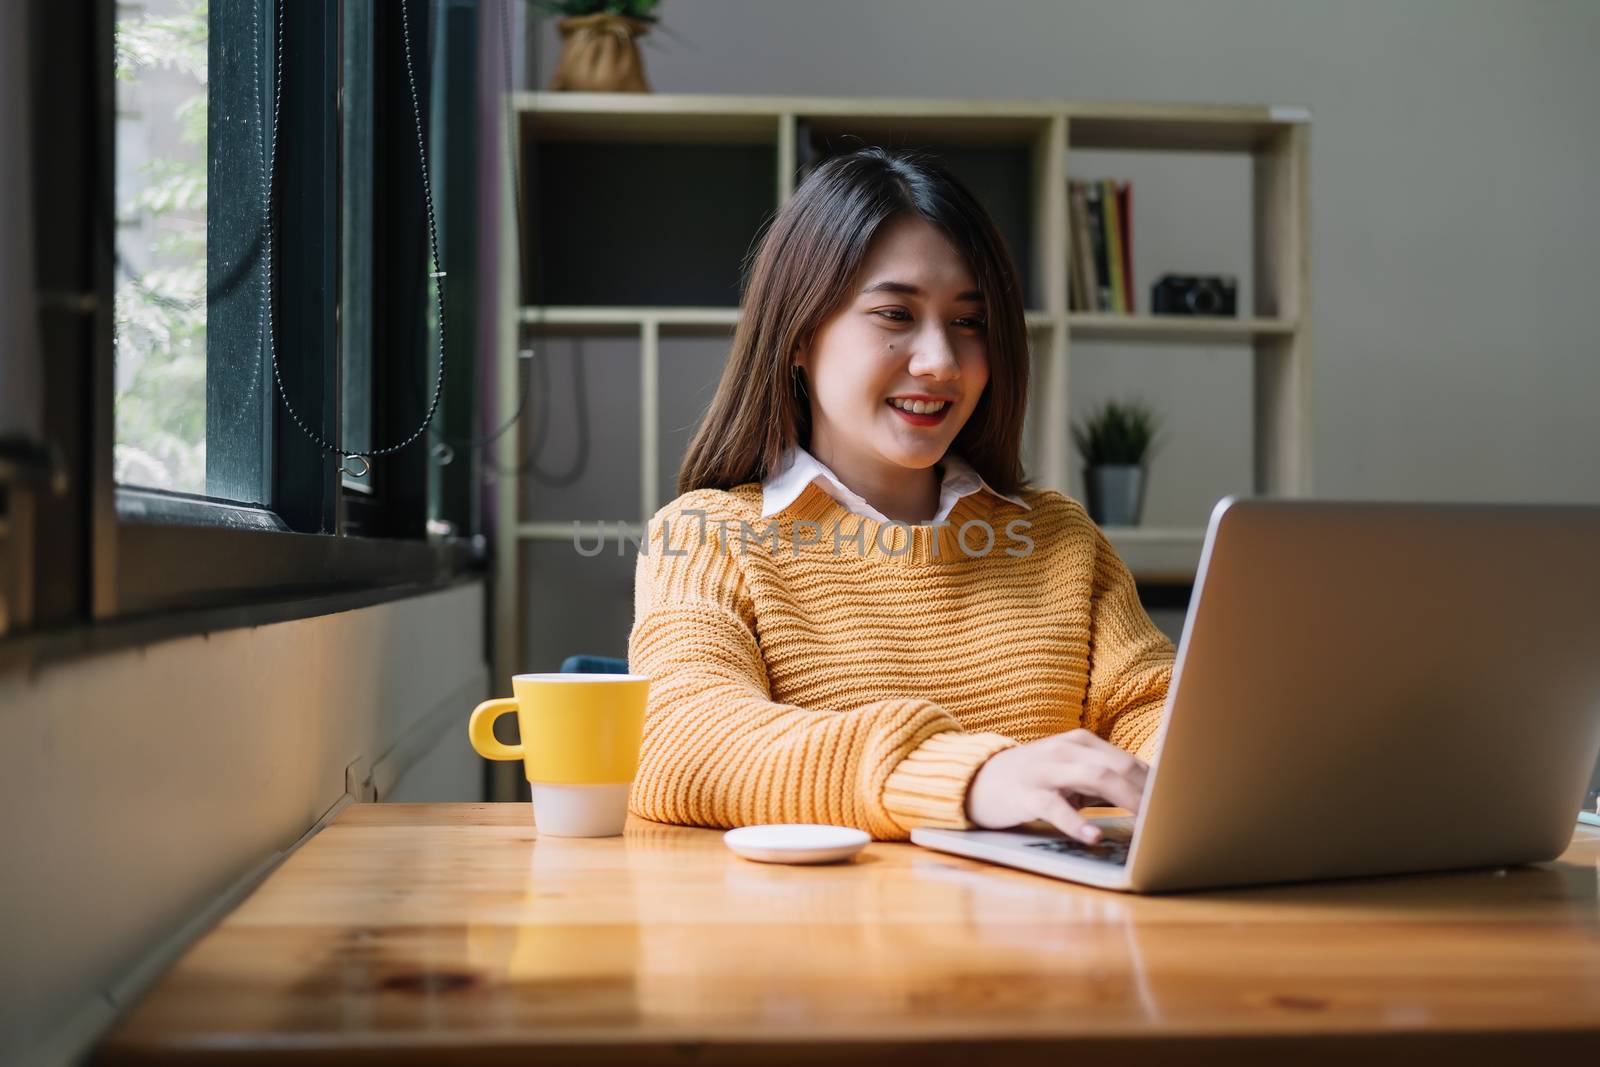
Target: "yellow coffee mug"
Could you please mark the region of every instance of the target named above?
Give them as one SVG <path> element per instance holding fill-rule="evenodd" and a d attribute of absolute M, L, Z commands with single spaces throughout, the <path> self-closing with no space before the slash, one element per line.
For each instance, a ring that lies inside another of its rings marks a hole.
<path fill-rule="evenodd" d="M 514 697 L 492 699 L 477 705 L 469 720 L 469 740 L 478 754 L 493 760 L 522 760 L 528 782 L 569 785 L 621 784 L 631 782 L 636 775 L 650 680 L 642 675 L 556 673 L 513 676 Z M 520 744 L 506 745 L 495 737 L 494 724 L 501 716 L 516 711 L 520 730 Z"/>

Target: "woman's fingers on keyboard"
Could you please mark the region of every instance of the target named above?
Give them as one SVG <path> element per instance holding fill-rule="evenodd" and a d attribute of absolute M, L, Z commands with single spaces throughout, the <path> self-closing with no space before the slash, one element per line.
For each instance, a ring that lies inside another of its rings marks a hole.
<path fill-rule="evenodd" d="M 1084 797 L 1137 812 L 1140 806 L 1148 770 L 1147 764 L 1085 730 L 1078 729 L 1005 749 L 991 756 L 978 770 L 969 784 L 964 804 L 966 815 L 979 828 L 1001 828 L 1038 818 L 1055 824 L 1064 833 L 1084 841 L 1097 840 L 1099 835 L 1077 812 L 1072 798 Z"/>
<path fill-rule="evenodd" d="M 1094 844 L 1100 840 L 1101 832 L 1074 809 L 1064 796 L 1059 793 L 1045 794 L 1038 817 L 1052 824 L 1064 834 L 1088 844 Z"/>
<path fill-rule="evenodd" d="M 1148 773 L 1148 764 L 1131 753 L 1086 731 L 1075 731 L 1076 738 L 1075 743 L 1085 754 L 1106 760 L 1111 766 L 1133 773 Z"/>
<path fill-rule="evenodd" d="M 1085 730 L 1080 728 L 1061 735 L 1063 758 L 1067 762 L 1089 761 L 1106 767 L 1116 773 L 1125 776 L 1142 790 L 1149 771 L 1149 765 L 1139 758 Z"/>
<path fill-rule="evenodd" d="M 1072 793 L 1106 799 L 1113 805 L 1137 811 L 1142 800 L 1144 777 L 1114 768 L 1105 761 L 1084 759 L 1064 761 L 1051 768 L 1048 784 L 1054 789 L 1064 794 Z"/>

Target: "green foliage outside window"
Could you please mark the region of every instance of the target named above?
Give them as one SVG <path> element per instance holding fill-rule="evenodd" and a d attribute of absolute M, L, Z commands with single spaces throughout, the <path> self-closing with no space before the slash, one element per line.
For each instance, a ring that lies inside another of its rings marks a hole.
<path fill-rule="evenodd" d="M 117 482 L 196 493 L 206 489 L 206 273 L 208 0 L 171 0 L 123 10 L 115 26 L 115 73 L 118 84 L 119 137 L 143 124 L 141 142 L 164 150 L 125 170 L 119 157 L 116 195 L 118 260 L 115 287 L 116 398 L 114 468 Z M 126 108 L 145 99 L 159 102 L 147 112 Z"/>

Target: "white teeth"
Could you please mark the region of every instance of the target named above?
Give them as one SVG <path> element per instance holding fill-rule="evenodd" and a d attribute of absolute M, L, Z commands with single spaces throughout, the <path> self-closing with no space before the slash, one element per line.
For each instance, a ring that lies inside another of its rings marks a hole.
<path fill-rule="evenodd" d="M 929 414 L 939 412 L 948 405 L 948 401 L 932 401 L 908 400 L 897 398 L 891 398 L 890 404 L 912 413 Z"/>

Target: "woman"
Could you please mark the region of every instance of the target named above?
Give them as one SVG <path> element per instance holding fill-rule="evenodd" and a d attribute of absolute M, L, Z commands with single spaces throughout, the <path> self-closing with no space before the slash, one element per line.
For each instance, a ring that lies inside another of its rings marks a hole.
<path fill-rule="evenodd" d="M 817 821 L 860 827 L 879 839 L 905 839 L 913 826 L 1003 828 L 1039 818 L 1091 844 L 1100 834 L 1075 809 L 1091 802 L 1138 808 L 1172 669 L 1173 647 L 1143 612 L 1128 570 L 1076 500 L 1026 484 L 1019 455 L 1029 367 L 1022 294 L 1009 253 L 983 208 L 945 171 L 917 157 L 871 148 L 823 162 L 774 218 L 752 259 L 730 360 L 678 476 L 679 497 L 652 517 L 638 557 L 629 669 L 652 678 L 640 764 L 629 807 L 649 820 L 715 826 Z"/>

